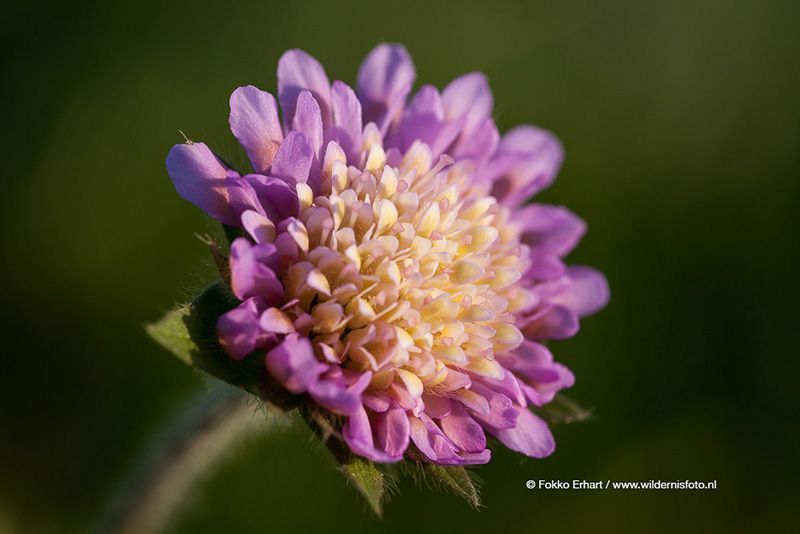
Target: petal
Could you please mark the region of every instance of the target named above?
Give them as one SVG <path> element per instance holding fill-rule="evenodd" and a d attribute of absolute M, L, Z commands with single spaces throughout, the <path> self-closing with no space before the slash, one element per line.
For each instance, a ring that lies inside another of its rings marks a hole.
<path fill-rule="evenodd" d="M 241 223 L 244 228 L 257 244 L 264 243 L 269 243 L 273 242 L 276 236 L 276 231 L 274 223 L 266 216 L 256 211 L 247 209 L 241 214 Z"/>
<path fill-rule="evenodd" d="M 308 178 L 314 154 L 313 149 L 308 139 L 303 133 L 297 132 L 291 132 L 286 137 L 280 147 L 274 160 L 270 174 L 287 182 L 288 184 L 293 185 L 299 182 L 305 183 Z"/>
<path fill-rule="evenodd" d="M 487 118 L 482 122 L 468 135 L 463 138 L 457 145 L 452 152 L 452 156 L 457 159 L 469 159 L 479 165 L 481 165 L 489 159 L 495 152 L 500 140 L 500 135 L 494 122 L 491 118 Z"/>
<path fill-rule="evenodd" d="M 231 272 L 231 284 L 234 294 L 241 300 L 255 296 L 263 297 L 268 305 L 279 303 L 283 295 L 283 288 L 272 267 L 276 266 L 278 258 L 274 245 L 268 244 L 251 245 L 246 238 L 238 238 L 232 243 L 230 260 Z"/>
<path fill-rule="evenodd" d="M 245 149 L 256 173 L 265 173 L 272 162 L 283 138 L 274 97 L 269 93 L 252 86 L 238 87 L 230 96 L 230 109 L 229 122 L 232 132 L 239 142 Z"/>
<path fill-rule="evenodd" d="M 390 44 L 384 43 L 374 48 L 368 55 L 359 69 L 357 80 L 357 88 L 358 96 L 364 107 L 364 122 L 374 122 L 382 133 L 386 132 L 392 120 L 401 110 L 414 82 L 416 75 L 414 66 L 408 53 L 404 47 L 398 44 Z"/>
<path fill-rule="evenodd" d="M 506 367 L 518 376 L 523 385 L 523 389 L 529 401 L 535 405 L 540 406 L 550 402 L 558 391 L 573 386 L 575 379 L 573 373 L 566 367 L 553 361 L 552 355 L 546 347 L 538 343 L 527 340 L 510 354 L 498 357 Z M 519 401 L 520 405 L 525 404 Z"/>
<path fill-rule="evenodd" d="M 309 91 L 302 91 L 299 95 L 292 125 L 292 129 L 300 132 L 304 134 L 308 140 L 312 148 L 315 157 L 319 160 L 323 141 L 323 129 L 321 113 L 319 105 L 312 95 Z"/>
<path fill-rule="evenodd" d="M 254 211 L 266 217 L 266 213 L 255 190 L 248 180 L 242 177 L 235 177 L 227 179 L 226 189 L 232 211 L 239 216 L 240 222 L 242 213 L 248 211 Z"/>
<path fill-rule="evenodd" d="M 570 283 L 562 293 L 550 300 L 553 302 L 565 306 L 573 310 L 580 316 L 590 315 L 605 307 L 609 301 L 610 293 L 608 283 L 604 275 L 593 268 L 582 266 L 571 266 L 567 268 L 567 273 Z"/>
<path fill-rule="evenodd" d="M 217 319 L 216 330 L 220 344 L 229 356 L 238 360 L 243 358 L 252 352 L 259 345 L 264 343 L 268 336 L 259 326 L 259 315 L 258 296 L 246 300 L 237 307 L 224 314 Z"/>
<path fill-rule="evenodd" d="M 525 397 L 516 378 L 512 372 L 504 366 L 503 370 L 504 374 L 503 378 L 499 380 L 483 377 L 478 378 L 481 384 L 492 390 L 507 396 L 515 403 L 519 405 L 525 405 Z"/>
<path fill-rule="evenodd" d="M 264 213 L 276 226 L 286 218 L 297 216 L 299 205 L 296 189 L 284 180 L 268 176 L 253 174 L 244 177 L 255 193 Z"/>
<path fill-rule="evenodd" d="M 579 324 L 578 317 L 575 311 L 565 306 L 559 305 L 549 305 L 537 312 L 535 316 L 531 318 L 530 324 L 522 329 L 523 334 L 528 338 L 533 340 L 552 339 L 565 339 L 573 336 L 579 331 Z"/>
<path fill-rule="evenodd" d="M 541 458 L 546 457 L 553 453 L 555 449 L 554 439 L 546 423 L 527 409 L 523 409 L 520 413 L 516 426 L 508 429 L 488 429 L 492 434 L 508 448 L 534 458 Z"/>
<path fill-rule="evenodd" d="M 271 375 L 289 391 L 296 394 L 303 393 L 316 383 L 320 374 L 320 368 L 314 355 L 310 341 L 306 338 L 298 336 L 295 332 L 286 336 L 280 344 L 268 352 L 266 356 L 266 365 Z"/>
<path fill-rule="evenodd" d="M 287 334 L 294 331 L 294 325 L 288 316 L 282 311 L 277 308 L 272 307 L 265 310 L 260 316 L 259 323 L 262 329 L 268 332 L 279 334 Z"/>
<path fill-rule="evenodd" d="M 562 258 L 571 251 L 578 243 L 586 231 L 586 223 L 579 217 L 565 207 L 540 204 L 531 204 L 516 210 L 513 215 L 514 221 L 521 226 L 521 242 L 531 247 L 532 253 L 551 254 Z"/>
<path fill-rule="evenodd" d="M 566 267 L 562 260 L 556 256 L 540 252 L 537 250 L 532 250 L 529 259 L 529 265 L 528 269 L 524 275 L 525 278 L 542 281 L 557 278 L 563 275 L 566 271 Z"/>
<path fill-rule="evenodd" d="M 528 125 L 524 125 L 511 130 L 504 135 L 497 150 L 496 160 L 486 166 L 491 168 L 491 180 L 493 184 L 491 194 L 502 203 L 509 206 L 516 206 L 524 203 L 527 199 L 550 185 L 555 178 L 562 164 L 564 155 L 561 143 L 551 132 Z"/>
<path fill-rule="evenodd" d="M 378 462 L 387 463 L 399 462 L 403 456 L 392 456 L 377 448 L 374 441 L 371 424 L 366 411 L 362 406 L 354 413 L 350 415 L 347 421 L 343 426 L 342 431 L 343 438 L 348 446 L 354 453 Z"/>
<path fill-rule="evenodd" d="M 455 446 L 444 434 L 441 430 L 428 416 L 423 413 L 418 417 L 409 417 L 410 429 L 410 437 L 419 451 L 432 462 L 447 465 L 457 465 L 460 459 Z"/>
<path fill-rule="evenodd" d="M 477 453 L 483 451 L 486 447 L 486 437 L 482 427 L 469 415 L 465 408 L 457 403 L 453 405 L 452 412 L 440 420 L 440 425 L 445 435 L 460 449 L 467 452 Z"/>
<path fill-rule="evenodd" d="M 391 457 L 402 457 L 409 444 L 410 438 L 410 426 L 408 418 L 405 411 L 401 408 L 394 408 L 385 412 L 376 414 L 375 418 L 376 436 L 377 446 Z"/>
<path fill-rule="evenodd" d="M 452 402 L 449 398 L 430 394 L 424 394 L 423 399 L 425 406 L 425 413 L 430 417 L 437 419 L 444 417 L 450 414 L 452 407 Z"/>
<path fill-rule="evenodd" d="M 442 91 L 442 98 L 446 121 L 452 122 L 464 117 L 465 121 L 463 128 L 464 134 L 470 134 L 478 125 L 491 116 L 493 104 L 493 98 L 485 75 L 478 72 L 473 72 L 455 79 Z"/>
<path fill-rule="evenodd" d="M 426 414 L 422 413 L 419 417 L 408 417 L 411 429 L 411 439 L 419 451 L 433 463 L 444 465 L 455 465 L 480 464 L 488 462 L 490 458 L 489 450 L 485 450 L 478 453 L 471 453 L 458 450 L 456 446 Z"/>
<path fill-rule="evenodd" d="M 437 157 L 452 144 L 460 132 L 465 122 L 465 116 L 451 123 L 447 123 L 444 118 L 444 106 L 438 90 L 433 86 L 425 85 L 414 96 L 403 114 L 396 140 L 398 146 L 403 153 L 410 148 L 414 141 L 418 140 L 428 145 L 433 157 Z"/>
<path fill-rule="evenodd" d="M 332 412 L 342 415 L 350 415 L 358 411 L 362 405 L 361 397 L 363 392 L 368 386 L 372 377 L 372 372 L 365 372 L 350 386 L 334 380 L 330 380 L 322 379 L 310 387 L 309 392 L 316 402 Z"/>
<path fill-rule="evenodd" d="M 391 398 L 383 392 L 366 393 L 362 394 L 362 401 L 364 405 L 374 412 L 383 412 L 389 409 L 391 402 Z"/>
<path fill-rule="evenodd" d="M 488 414 L 485 415 L 470 409 L 471 415 L 483 425 L 495 428 L 509 428 L 515 426 L 520 410 L 513 403 L 509 397 L 501 393 L 495 392 L 487 388 L 480 383 L 474 382 L 472 386 L 473 391 L 487 399 L 489 406 Z"/>
<path fill-rule="evenodd" d="M 238 225 L 238 218 L 230 207 L 226 187 L 226 179 L 229 175 L 229 171 L 204 143 L 189 143 L 173 146 L 166 159 L 166 166 L 171 179 L 179 196 L 191 202 L 212 217 L 228 225 Z"/>
<path fill-rule="evenodd" d="M 352 88 L 338 80 L 333 83 L 331 92 L 332 98 L 333 127 L 329 130 L 327 140 L 337 141 L 347 155 L 350 164 L 357 164 L 361 150 L 362 116 L 361 105 Z"/>
<path fill-rule="evenodd" d="M 292 125 L 299 94 L 304 90 L 310 91 L 319 105 L 321 112 L 323 125 L 327 127 L 330 123 L 330 83 L 323 67 L 317 60 L 302 50 L 294 49 L 285 52 L 279 61 L 277 74 L 278 80 L 278 96 L 284 117 L 284 123 L 287 128 Z"/>

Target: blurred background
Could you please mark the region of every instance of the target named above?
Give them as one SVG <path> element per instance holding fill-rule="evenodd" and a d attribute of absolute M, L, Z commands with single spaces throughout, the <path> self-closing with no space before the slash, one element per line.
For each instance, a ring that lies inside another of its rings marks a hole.
<path fill-rule="evenodd" d="M 566 146 L 567 158 L 559 180 L 539 200 L 567 205 L 588 221 L 590 230 L 570 261 L 595 265 L 609 277 L 613 298 L 607 310 L 587 320 L 577 338 L 556 344 L 554 353 L 578 375 L 571 396 L 597 414 L 592 422 L 555 428 L 558 449 L 550 459 L 532 461 L 496 448 L 492 464 L 479 468 L 485 507 L 476 513 L 454 496 L 429 493 L 406 480 L 378 522 L 301 428 L 247 441 L 198 485 L 170 532 L 370 530 L 420 532 L 499 529 L 504 532 L 612 529 L 616 532 L 735 531 L 786 531 L 796 524 L 798 409 L 797 297 L 798 241 L 796 236 L 800 153 L 800 4 L 793 1 L 695 1 L 431 2 L 136 2 L 7 2 L 0 8 L 4 169 L 0 181 L 2 371 L 0 377 L 0 532 L 84 532 L 151 435 L 206 383 L 146 337 L 141 326 L 193 294 L 213 277 L 205 247 L 193 236 L 210 228 L 199 211 L 174 194 L 163 160 L 181 130 L 227 154 L 236 146 L 227 126 L 228 96 L 235 87 L 251 83 L 274 92 L 276 63 L 283 50 L 300 46 L 321 60 L 331 78 L 353 83 L 359 61 L 377 42 L 404 42 L 416 62 L 418 81 L 442 86 L 461 73 L 480 69 L 491 79 L 501 131 L 527 121 L 555 131 Z M 718 480 L 718 491 L 600 492 L 528 491 L 525 480 L 537 479 Z"/>

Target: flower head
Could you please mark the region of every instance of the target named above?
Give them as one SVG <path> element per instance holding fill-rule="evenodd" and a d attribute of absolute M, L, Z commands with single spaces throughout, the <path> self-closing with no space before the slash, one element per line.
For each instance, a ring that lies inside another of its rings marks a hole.
<path fill-rule="evenodd" d="M 527 408 L 549 403 L 558 391 L 574 384 L 572 372 L 555 361 L 542 341 L 575 335 L 579 317 L 600 310 L 609 299 L 605 278 L 594 269 L 564 265 L 563 258 L 582 237 L 586 224 L 563 207 L 522 203 L 552 182 L 563 160 L 562 146 L 551 133 L 532 126 L 517 127 L 501 137 L 491 117 L 493 101 L 485 76 L 475 72 L 456 79 L 441 92 L 426 84 L 409 99 L 416 72 L 403 46 L 383 44 L 374 49 L 361 66 L 355 91 L 340 80 L 331 84 L 321 64 L 303 51 L 289 50 L 278 65 L 278 92 L 282 121 L 274 96 L 251 86 L 237 88 L 231 96 L 230 127 L 251 161 L 252 173 L 243 175 L 227 166 L 203 142 L 175 145 L 167 158 L 167 167 L 179 194 L 222 222 L 245 231 L 230 248 L 231 290 L 242 304 L 219 318 L 217 328 L 220 343 L 233 359 L 263 357 L 270 376 L 291 394 L 302 395 L 338 425 L 343 440 L 353 452 L 379 462 L 394 462 L 408 456 L 447 466 L 488 462 L 487 433 L 517 452 L 540 458 L 555 450 L 547 424 Z"/>

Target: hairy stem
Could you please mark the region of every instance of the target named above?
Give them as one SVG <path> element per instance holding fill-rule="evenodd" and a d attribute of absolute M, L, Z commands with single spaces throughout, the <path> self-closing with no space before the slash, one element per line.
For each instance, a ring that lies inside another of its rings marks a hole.
<path fill-rule="evenodd" d="M 105 516 L 97 526 L 96 532 L 143 533 L 155 533 L 164 529 L 199 477 L 221 458 L 231 445 L 250 433 L 266 430 L 269 426 L 263 416 L 257 416 L 249 396 L 240 390 L 224 387 L 205 392 L 195 399 L 167 425 L 167 429 L 154 440 L 139 463 L 121 485 L 110 505 Z"/>

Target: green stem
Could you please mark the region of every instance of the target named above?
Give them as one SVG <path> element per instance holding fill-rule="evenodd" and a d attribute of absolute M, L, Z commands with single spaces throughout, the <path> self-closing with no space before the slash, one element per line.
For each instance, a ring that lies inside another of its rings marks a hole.
<path fill-rule="evenodd" d="M 122 483 L 106 514 L 97 527 L 97 532 L 150 533 L 163 531 L 199 477 L 224 456 L 231 445 L 250 433 L 268 428 L 265 418 L 257 416 L 250 396 L 239 390 L 226 387 L 205 392 L 172 420 L 165 432 L 156 438 L 132 473 Z"/>

